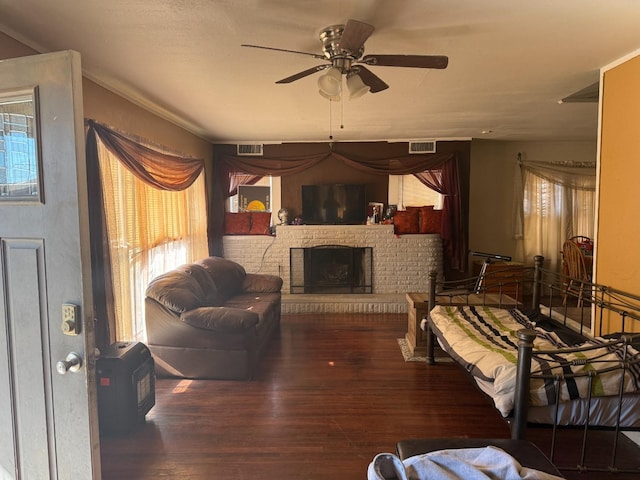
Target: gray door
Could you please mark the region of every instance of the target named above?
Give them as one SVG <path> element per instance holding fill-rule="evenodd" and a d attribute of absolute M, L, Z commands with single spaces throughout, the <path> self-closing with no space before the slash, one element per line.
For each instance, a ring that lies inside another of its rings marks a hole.
<path fill-rule="evenodd" d="M 96 399 L 94 342 L 85 165 L 80 56 L 77 52 L 60 52 L 0 61 L 0 245 L 0 439 L 0 479 L 83 479 L 100 478 L 100 462 Z"/>

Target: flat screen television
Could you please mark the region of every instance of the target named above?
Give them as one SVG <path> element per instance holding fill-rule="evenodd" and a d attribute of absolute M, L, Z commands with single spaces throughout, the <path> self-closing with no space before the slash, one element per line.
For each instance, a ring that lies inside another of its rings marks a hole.
<path fill-rule="evenodd" d="M 366 196 L 366 189 L 364 184 L 326 184 L 322 185 L 302 185 L 302 215 L 304 224 L 334 224 L 357 225 L 366 223 L 366 211 L 367 207 Z"/>

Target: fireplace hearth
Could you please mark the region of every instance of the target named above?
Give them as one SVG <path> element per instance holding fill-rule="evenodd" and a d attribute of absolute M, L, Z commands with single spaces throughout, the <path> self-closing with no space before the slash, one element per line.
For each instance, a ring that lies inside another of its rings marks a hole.
<path fill-rule="evenodd" d="M 290 293 L 295 294 L 369 294 L 373 292 L 372 279 L 372 247 L 356 247 L 337 245 L 322 245 L 313 247 L 290 248 Z"/>

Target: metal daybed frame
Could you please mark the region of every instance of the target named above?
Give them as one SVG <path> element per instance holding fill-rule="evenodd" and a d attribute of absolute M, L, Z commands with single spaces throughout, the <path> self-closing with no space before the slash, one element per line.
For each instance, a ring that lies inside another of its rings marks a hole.
<path fill-rule="evenodd" d="M 531 381 L 552 383 L 556 394 L 555 402 L 548 406 L 550 422 L 542 422 L 553 427 L 549 459 L 553 462 L 556 451 L 556 439 L 558 431 L 568 425 L 559 420 L 561 407 L 560 392 L 567 387 L 567 382 L 574 382 L 579 376 L 571 372 L 569 364 L 558 363 L 564 373 L 551 375 L 532 370 L 532 359 L 544 357 L 549 362 L 560 354 L 577 353 L 592 362 L 599 361 L 588 357 L 592 350 L 604 347 L 611 351 L 617 350 L 620 360 L 614 366 L 607 362 L 606 371 L 620 371 L 620 387 L 617 394 L 608 399 L 614 423 L 605 427 L 615 432 L 612 442 L 610 464 L 604 467 L 587 466 L 585 460 L 589 433 L 603 427 L 592 425 L 591 406 L 597 399 L 591 396 L 593 384 L 604 371 L 582 375 L 581 381 L 588 381 L 588 398 L 579 400 L 586 403 L 586 415 L 579 421 L 570 423 L 570 427 L 583 429 L 580 462 L 561 469 L 616 472 L 620 471 L 640 473 L 640 468 L 621 468 L 617 466 L 618 438 L 622 430 L 634 430 L 638 427 L 626 425 L 621 421 L 623 411 L 625 400 L 638 401 L 633 409 L 640 418 L 640 393 L 625 394 L 625 380 L 629 371 L 640 369 L 640 356 L 633 346 L 639 344 L 640 336 L 631 332 L 640 332 L 640 297 L 599 284 L 570 278 L 543 268 L 543 256 L 535 256 L 533 267 L 519 267 L 512 280 L 492 279 L 488 272 L 481 281 L 483 288 L 479 291 L 473 287 L 479 283 L 477 277 L 461 281 L 439 282 L 435 273 L 430 273 L 429 312 L 437 305 L 483 305 L 483 298 L 490 297 L 494 307 L 497 292 L 503 304 L 503 290 L 513 291 L 515 287 L 508 282 L 516 282 L 516 299 L 524 298 L 524 302 L 515 301 L 518 309 L 526 313 L 527 317 L 569 336 L 574 336 L 575 343 L 591 338 L 591 318 L 597 319 L 598 329 L 594 335 L 601 337 L 604 323 L 617 322 L 618 332 L 599 341 L 597 347 L 572 346 L 548 351 L 535 348 L 535 331 L 524 328 L 517 332 L 518 353 L 514 408 L 507 420 L 511 428 L 511 439 L 524 441 L 533 410 L 542 407 L 531 407 L 530 392 Z M 434 351 L 437 339 L 430 325 L 431 320 L 427 316 L 420 326 L 428 332 L 427 353 L 427 364 L 435 365 Z M 514 299 L 504 295 L 504 308 L 513 308 Z M 578 302 L 580 294 L 583 308 L 570 307 Z M 526 299 L 530 299 L 530 308 L 525 305 Z"/>

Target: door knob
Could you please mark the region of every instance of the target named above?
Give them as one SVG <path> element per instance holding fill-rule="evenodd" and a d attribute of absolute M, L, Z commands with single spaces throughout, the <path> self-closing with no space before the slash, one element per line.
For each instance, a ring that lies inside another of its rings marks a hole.
<path fill-rule="evenodd" d="M 82 365 L 82 359 L 78 353 L 72 352 L 67 355 L 65 360 L 57 362 L 56 366 L 57 372 L 61 375 L 63 375 L 70 371 L 75 372 L 79 371 Z"/>

